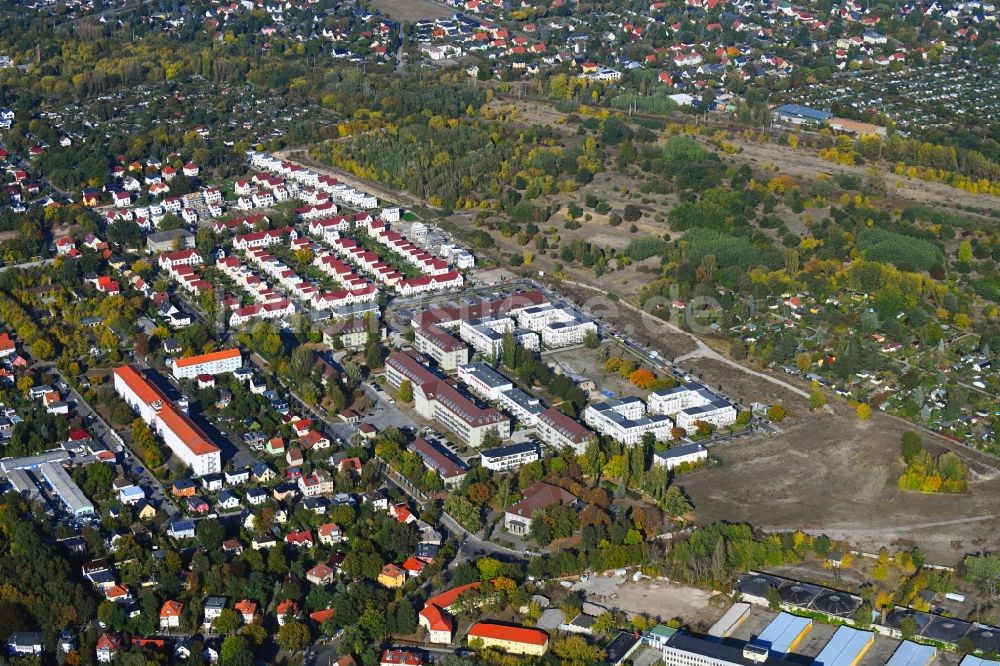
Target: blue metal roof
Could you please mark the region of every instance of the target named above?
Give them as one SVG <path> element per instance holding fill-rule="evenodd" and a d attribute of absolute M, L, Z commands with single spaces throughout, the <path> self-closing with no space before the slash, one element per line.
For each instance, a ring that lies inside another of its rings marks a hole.
<path fill-rule="evenodd" d="M 833 114 L 828 112 L 794 104 L 786 104 L 776 108 L 775 112 L 785 115 L 801 117 L 802 118 L 819 122 L 826 121 L 833 117 Z"/>

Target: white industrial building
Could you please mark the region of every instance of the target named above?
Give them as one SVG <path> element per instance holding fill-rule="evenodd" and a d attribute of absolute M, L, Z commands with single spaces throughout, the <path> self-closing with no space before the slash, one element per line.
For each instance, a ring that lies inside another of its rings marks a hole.
<path fill-rule="evenodd" d="M 662 415 L 646 415 L 646 406 L 639 398 L 629 397 L 588 405 L 584 412 L 584 421 L 592 428 L 626 445 L 637 445 L 646 433 L 651 433 L 659 441 L 671 438 L 673 423 L 669 417 Z"/>
<path fill-rule="evenodd" d="M 190 467 L 195 475 L 202 476 L 221 471 L 221 452 L 196 425 L 153 384 L 131 365 L 124 365 L 114 370 L 114 383 L 116 392 L 154 431 L 160 435 L 167 446 L 182 462 Z"/>
<path fill-rule="evenodd" d="M 62 465 L 57 463 L 47 462 L 38 469 L 41 475 L 63 503 L 71 514 L 75 516 L 93 515 L 95 511 L 93 503 L 89 501 L 77 484 L 76 484 Z M 96 465 L 105 463 L 92 463 Z"/>
<path fill-rule="evenodd" d="M 200 375 L 216 375 L 234 371 L 243 366 L 242 356 L 239 349 L 232 348 L 184 358 L 172 359 L 169 363 L 174 377 L 178 379 L 189 378 L 194 378 Z"/>

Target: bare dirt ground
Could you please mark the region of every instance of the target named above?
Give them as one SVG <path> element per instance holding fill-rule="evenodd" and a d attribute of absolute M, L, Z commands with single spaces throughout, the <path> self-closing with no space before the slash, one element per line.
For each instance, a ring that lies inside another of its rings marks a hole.
<path fill-rule="evenodd" d="M 805 412 L 806 403 L 802 396 L 793 393 L 779 385 L 768 382 L 763 382 L 755 376 L 740 372 L 733 372 L 731 367 L 711 358 L 691 358 L 683 362 L 682 366 L 692 374 L 698 377 L 708 386 L 714 389 L 721 388 L 722 392 L 746 404 L 757 402 L 768 404 L 780 404 L 790 413 L 788 418 L 796 418 Z"/>
<path fill-rule="evenodd" d="M 432 20 L 442 18 L 451 18 L 455 11 L 432 0 L 374 0 L 373 5 L 383 13 L 394 19 L 405 22 L 414 22 L 421 19 Z"/>
<path fill-rule="evenodd" d="M 1000 514 L 996 501 L 1000 480 L 980 461 L 989 459 L 970 452 L 960 453 L 969 463 L 974 476 L 966 495 L 926 494 L 900 491 L 896 484 L 903 465 L 898 456 L 900 438 L 909 425 L 881 414 L 864 423 L 842 415 L 818 412 L 787 427 L 783 433 L 715 447 L 712 453 L 723 465 L 683 476 L 679 482 L 693 500 L 698 523 L 720 520 L 744 521 L 767 530 L 793 530 L 799 528 L 849 541 L 853 545 L 871 553 L 883 545 L 918 543 L 931 562 L 952 565 L 966 553 L 1000 548 Z M 924 436 L 925 446 L 936 455 L 942 448 L 928 436 Z"/>
<path fill-rule="evenodd" d="M 629 578 L 613 576 L 591 576 L 588 582 L 576 582 L 572 589 L 585 592 L 588 601 L 604 607 L 617 609 L 633 614 L 642 613 L 665 620 L 680 617 L 693 627 L 710 627 L 725 611 L 725 605 L 712 602 L 717 595 L 702 589 L 683 586 L 664 581 L 650 579 L 634 582 Z"/>
<path fill-rule="evenodd" d="M 648 391 L 642 391 L 633 385 L 626 379 L 621 378 L 618 374 L 605 371 L 599 350 L 591 350 L 583 348 L 575 348 L 570 350 L 555 352 L 542 356 L 546 361 L 555 362 L 568 371 L 577 374 L 583 375 L 594 381 L 599 390 L 607 390 L 613 392 L 616 397 L 627 396 L 632 396 L 644 398 L 648 395 Z M 645 365 L 642 361 L 618 344 L 606 342 L 603 346 L 608 352 L 610 356 L 615 356 L 635 361 L 640 366 Z"/>

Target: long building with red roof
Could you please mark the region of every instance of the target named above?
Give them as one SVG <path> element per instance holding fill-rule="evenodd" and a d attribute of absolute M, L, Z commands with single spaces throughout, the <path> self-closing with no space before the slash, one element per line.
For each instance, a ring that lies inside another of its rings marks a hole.
<path fill-rule="evenodd" d="M 484 647 L 495 647 L 509 653 L 541 656 L 546 652 L 549 646 L 549 635 L 542 630 L 494 622 L 478 622 L 471 627 L 468 633 L 468 640 L 480 640 Z"/>
<path fill-rule="evenodd" d="M 124 365 L 114 370 L 114 382 L 115 390 L 152 430 L 160 435 L 165 443 L 176 456 L 192 469 L 195 475 L 202 476 L 221 471 L 221 451 L 165 394 L 132 365 Z"/>

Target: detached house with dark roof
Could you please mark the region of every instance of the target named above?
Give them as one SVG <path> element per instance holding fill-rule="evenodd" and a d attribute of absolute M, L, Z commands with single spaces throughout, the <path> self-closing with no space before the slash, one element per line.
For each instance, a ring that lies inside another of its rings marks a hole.
<path fill-rule="evenodd" d="M 557 486 L 540 481 L 538 481 L 527 490 L 521 500 L 506 510 L 504 516 L 504 528 L 509 532 L 519 535 L 528 534 L 533 514 L 540 509 L 544 509 L 555 504 L 572 505 L 577 502 L 577 498 L 571 493 Z"/>

